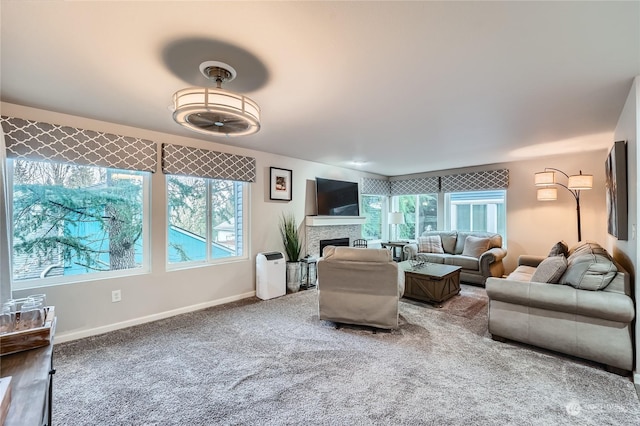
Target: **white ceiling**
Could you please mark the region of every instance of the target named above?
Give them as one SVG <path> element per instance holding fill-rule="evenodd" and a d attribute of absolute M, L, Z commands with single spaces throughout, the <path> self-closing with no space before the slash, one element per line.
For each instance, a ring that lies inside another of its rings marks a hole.
<path fill-rule="evenodd" d="M 1 101 L 201 139 L 393 176 L 610 147 L 614 129 L 635 75 L 640 75 L 640 2 L 235 2 L 191 1 L 1 1 Z M 235 138 L 208 137 L 182 128 L 173 121 L 168 107 L 174 91 L 194 85 L 211 85 L 199 74 L 198 65 L 205 60 L 224 61 L 237 69 L 238 77 L 224 88 L 248 95 L 262 107 L 262 130 L 255 135 Z M 358 167 L 350 161 L 366 162 Z"/>

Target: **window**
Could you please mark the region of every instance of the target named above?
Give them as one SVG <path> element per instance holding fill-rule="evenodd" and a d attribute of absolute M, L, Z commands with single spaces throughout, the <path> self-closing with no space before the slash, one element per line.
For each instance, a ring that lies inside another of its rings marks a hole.
<path fill-rule="evenodd" d="M 393 206 L 392 210 L 404 213 L 405 224 L 397 225 L 398 234 L 397 237 L 402 240 L 411 239 L 416 239 L 424 232 L 430 230 L 437 230 L 438 206 L 437 194 L 420 194 L 416 195 L 406 195 L 394 196 L 392 200 Z"/>
<path fill-rule="evenodd" d="M 502 190 L 494 191 L 482 191 L 447 193 L 445 196 L 445 203 L 447 207 L 447 211 L 445 217 L 447 229 L 463 231 L 479 231 L 499 233 L 504 237 L 506 234 L 506 191 Z"/>
<path fill-rule="evenodd" d="M 245 193 L 247 192 L 247 184 L 237 181 L 167 175 L 168 204 L 168 264 L 184 266 L 190 262 L 207 262 L 245 256 L 245 232 L 246 226 L 244 218 Z"/>
<path fill-rule="evenodd" d="M 383 211 L 385 215 L 387 211 L 387 196 L 377 195 L 362 195 L 361 200 L 361 211 L 366 220 L 362 228 L 362 237 L 368 240 L 382 240 Z"/>
<path fill-rule="evenodd" d="M 19 289 L 33 286 L 33 281 L 21 286 L 27 280 L 42 279 L 43 284 L 74 281 L 81 279 L 117 275 L 123 271 L 146 271 L 148 243 L 147 205 L 150 173 L 107 168 L 16 159 L 8 161 L 12 187 L 11 201 L 13 226 L 12 233 L 13 279 Z"/>

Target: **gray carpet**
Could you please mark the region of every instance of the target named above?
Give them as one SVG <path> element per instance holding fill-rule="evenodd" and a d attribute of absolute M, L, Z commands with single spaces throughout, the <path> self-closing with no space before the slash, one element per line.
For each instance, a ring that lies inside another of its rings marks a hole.
<path fill-rule="evenodd" d="M 484 289 L 463 285 L 462 293 L 438 309 L 415 301 L 401 301 L 401 327 L 396 331 L 372 333 L 369 329 L 350 327 L 335 329 L 332 323 L 317 320 L 317 292 L 309 290 L 267 301 L 247 300 L 55 346 L 54 424 L 59 425 L 410 425 L 434 424 L 443 425 L 640 425 L 640 405 L 631 379 L 614 375 L 593 364 L 517 344 L 494 342 L 487 333 L 486 296 Z"/>

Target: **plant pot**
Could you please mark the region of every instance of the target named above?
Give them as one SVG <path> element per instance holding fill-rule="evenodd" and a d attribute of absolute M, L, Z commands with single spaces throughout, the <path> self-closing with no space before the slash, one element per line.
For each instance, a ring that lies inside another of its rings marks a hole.
<path fill-rule="evenodd" d="M 301 262 L 286 262 L 286 284 L 288 292 L 292 293 L 299 292 L 300 287 Z"/>

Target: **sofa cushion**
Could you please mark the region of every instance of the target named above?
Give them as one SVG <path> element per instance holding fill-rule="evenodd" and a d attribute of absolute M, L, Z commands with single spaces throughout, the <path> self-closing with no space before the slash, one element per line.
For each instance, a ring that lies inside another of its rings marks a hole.
<path fill-rule="evenodd" d="M 512 272 L 508 275 L 507 279 L 509 280 L 529 282 L 536 270 L 536 268 L 528 265 L 520 265 Z"/>
<path fill-rule="evenodd" d="M 421 236 L 425 237 L 428 236 L 440 236 L 443 249 L 445 253 L 453 254 L 456 246 L 457 236 L 457 231 L 425 231 Z"/>
<path fill-rule="evenodd" d="M 550 257 L 557 256 L 561 256 L 559 255 L 566 257 L 568 256 L 568 248 L 567 244 L 563 241 L 560 241 L 554 245 L 548 255 Z"/>
<path fill-rule="evenodd" d="M 566 284 L 579 289 L 592 290 L 603 290 L 616 277 L 617 271 L 617 267 L 607 252 L 600 246 L 596 243 L 588 242 L 584 242 L 571 249 L 568 259 L 568 266 L 559 283 Z"/>
<path fill-rule="evenodd" d="M 462 254 L 464 256 L 473 257 L 477 259 L 485 252 L 489 249 L 490 239 L 471 236 L 467 236 L 465 240 L 464 247 Z"/>
<path fill-rule="evenodd" d="M 532 282 L 549 283 L 557 284 L 567 268 L 567 259 L 562 255 L 558 255 L 554 256 L 548 257 L 539 264 L 531 279 Z"/>
<path fill-rule="evenodd" d="M 432 235 L 428 236 L 422 236 L 418 238 L 418 252 L 423 253 L 439 253 L 443 255 L 444 251 L 441 238 L 439 235 Z"/>
<path fill-rule="evenodd" d="M 461 255 L 450 255 L 452 256 L 447 256 L 444 260 L 446 264 L 454 266 L 458 266 L 466 270 L 473 271 L 479 271 L 479 263 L 478 258 L 474 257 L 470 257 Z"/>

